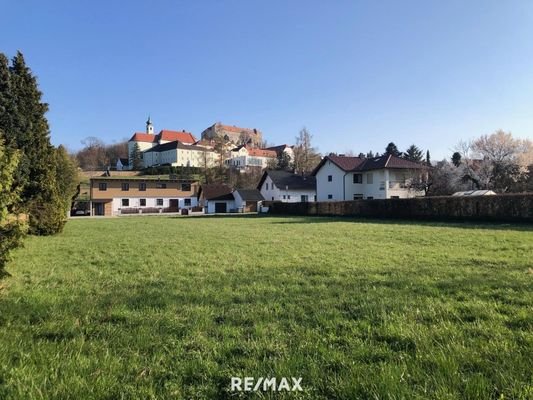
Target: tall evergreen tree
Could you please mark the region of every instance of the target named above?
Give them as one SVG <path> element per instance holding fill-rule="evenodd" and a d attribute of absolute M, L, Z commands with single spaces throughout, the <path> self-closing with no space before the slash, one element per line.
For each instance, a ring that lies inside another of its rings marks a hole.
<path fill-rule="evenodd" d="M 426 152 L 426 164 L 431 165 L 430 153 L 429 148 Z"/>
<path fill-rule="evenodd" d="M 19 210 L 17 209 L 20 201 L 19 194 L 19 190 L 14 184 L 14 174 L 20 159 L 20 152 L 5 148 L 3 136 L 0 133 L 0 279 L 4 273 L 4 267 L 9 260 L 11 250 L 21 245 L 25 224 L 15 217 Z"/>
<path fill-rule="evenodd" d="M 412 145 L 408 147 L 406 151 L 404 152 L 403 157 L 408 160 L 416 162 L 421 162 L 423 159 L 423 152 L 416 145 L 412 144 Z"/>
<path fill-rule="evenodd" d="M 386 146 L 385 151 L 386 152 L 384 153 L 389 154 L 399 157 L 401 156 L 401 151 L 400 153 L 396 145 L 392 142 L 391 142 Z"/>
<path fill-rule="evenodd" d="M 56 159 L 55 150 L 50 142 L 49 127 L 45 114 L 48 109 L 48 105 L 42 102 L 42 93 L 39 91 L 37 81 L 26 64 L 22 53 L 18 52 L 6 72 L 6 56 L 0 55 L 0 129 L 5 132 L 6 144 L 10 147 L 20 150 L 21 158 L 15 173 L 15 185 L 21 188 L 21 201 L 25 210 L 29 215 L 31 233 L 44 234 L 52 234 L 60 231 L 66 220 L 66 214 L 62 213 L 60 192 L 58 187 L 55 166 Z"/>
<path fill-rule="evenodd" d="M 141 170 L 143 167 L 143 163 L 141 150 L 139 145 L 136 141 L 135 143 L 132 152 L 130 156 L 130 160 L 129 160 L 132 170 L 136 170 L 134 171 Z"/>
<path fill-rule="evenodd" d="M 457 167 L 459 167 L 460 166 L 462 157 L 460 152 L 456 151 L 457 152 L 454 152 L 451 159 L 453 164 Z"/>

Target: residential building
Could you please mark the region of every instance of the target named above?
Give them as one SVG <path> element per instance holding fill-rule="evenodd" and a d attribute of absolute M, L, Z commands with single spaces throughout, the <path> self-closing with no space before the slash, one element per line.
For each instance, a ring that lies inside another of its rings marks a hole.
<path fill-rule="evenodd" d="M 269 201 L 294 202 L 311 202 L 316 201 L 316 180 L 315 176 L 302 176 L 290 172 L 278 170 L 268 170 L 264 172 L 262 177 L 258 184 L 257 188 L 265 199 Z"/>
<path fill-rule="evenodd" d="M 229 153 L 229 158 L 224 161 L 226 165 L 234 167 L 238 169 L 243 170 L 249 167 L 259 167 L 263 169 L 268 167 L 269 163 L 276 159 L 276 151 L 271 150 L 255 148 L 248 145 L 241 145 L 232 149 Z"/>
<path fill-rule="evenodd" d="M 408 198 L 425 195 L 423 191 L 414 189 L 412 182 L 426 175 L 428 167 L 421 163 L 412 162 L 389 154 L 385 154 L 379 157 L 365 158 L 331 155 L 324 157 L 313 172 L 316 179 L 318 201 L 339 201 L 361 199 Z"/>
<path fill-rule="evenodd" d="M 206 214 L 221 213 L 227 213 L 236 211 L 235 199 L 233 195 L 233 189 L 225 184 L 203 184 L 198 191 L 198 204 L 203 207 Z"/>
<path fill-rule="evenodd" d="M 238 212 L 257 212 L 264 198 L 258 190 L 254 189 L 238 189 L 234 190 L 230 187 L 224 184 L 205 184 L 200 187 L 198 194 L 198 204 L 204 208 L 204 213 L 208 214 Z"/>
<path fill-rule="evenodd" d="M 262 142 L 262 133 L 256 129 L 244 128 L 235 126 L 225 125 L 219 122 L 218 122 L 204 130 L 201 134 L 201 139 L 213 139 L 216 137 L 220 137 L 227 141 L 232 142 L 235 144 L 249 144 L 253 146 L 260 146 Z"/>
<path fill-rule="evenodd" d="M 262 201 L 265 200 L 258 189 L 238 189 L 232 192 L 235 200 L 235 205 L 238 212 L 258 212 Z"/>
<path fill-rule="evenodd" d="M 294 152 L 293 150 L 294 146 L 290 146 L 286 144 L 282 144 L 284 145 L 273 146 L 265 148 L 266 150 L 270 150 L 275 151 L 278 158 L 282 156 L 282 154 L 285 154 L 289 157 L 291 161 L 294 160 Z"/>
<path fill-rule="evenodd" d="M 172 141 L 159 144 L 143 152 L 143 163 L 145 167 L 161 165 L 180 166 L 186 166 L 202 168 L 215 166 L 219 156 L 213 150 L 208 147 L 190 144 L 186 145 L 179 141 Z"/>
<path fill-rule="evenodd" d="M 189 208 L 197 206 L 197 197 L 200 184 L 196 181 L 178 179 L 174 176 L 164 175 L 162 176 L 109 176 L 91 177 L 90 182 L 90 205 L 91 215 L 100 215 L 105 216 L 140 213 L 176 212 L 183 208 Z"/>

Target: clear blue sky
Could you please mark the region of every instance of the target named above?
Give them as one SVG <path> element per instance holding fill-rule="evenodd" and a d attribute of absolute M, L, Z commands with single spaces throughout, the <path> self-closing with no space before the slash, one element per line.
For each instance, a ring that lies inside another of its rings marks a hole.
<path fill-rule="evenodd" d="M 50 105 L 49 120 L 54 144 L 64 144 L 73 150 L 81 147 L 81 139 L 93 135 L 109 143 L 129 137 L 134 131 L 142 131 L 149 112 L 157 129 L 189 130 L 196 135 L 216 121 L 263 130 L 266 139 L 274 144 L 291 143 L 303 125 L 314 135 L 314 143 L 321 152 L 380 151 L 392 140 L 402 150 L 412 143 L 431 151 L 433 161 L 448 156 L 456 142 L 503 128 L 520 137 L 533 137 L 533 1 L 427 1 L 223 1 L 19 1 L 3 1 L 0 29 L 0 50 L 11 57 L 20 49 L 39 80 L 45 99 Z"/>

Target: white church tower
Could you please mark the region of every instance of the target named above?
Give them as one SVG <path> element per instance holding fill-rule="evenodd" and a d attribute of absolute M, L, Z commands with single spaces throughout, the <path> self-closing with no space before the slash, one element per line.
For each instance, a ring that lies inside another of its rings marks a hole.
<path fill-rule="evenodd" d="M 153 124 L 151 120 L 151 117 L 149 116 L 147 121 L 146 122 L 146 133 L 149 134 L 154 134 L 154 129 Z"/>

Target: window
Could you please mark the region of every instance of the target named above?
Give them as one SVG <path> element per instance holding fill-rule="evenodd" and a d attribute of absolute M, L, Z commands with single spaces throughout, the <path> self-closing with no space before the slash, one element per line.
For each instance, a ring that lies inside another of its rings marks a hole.
<path fill-rule="evenodd" d="M 146 206 L 146 199 L 140 199 L 140 206 L 142 207 Z"/>
<path fill-rule="evenodd" d="M 122 183 L 121 186 L 122 191 L 129 191 L 129 183 Z"/>
<path fill-rule="evenodd" d="M 367 200 L 373 200 L 374 199 L 373 196 L 367 196 Z"/>
<path fill-rule="evenodd" d="M 270 184 L 266 183 L 266 190 L 269 190 L 269 185 Z"/>
<path fill-rule="evenodd" d="M 157 183 L 156 186 L 156 188 L 162 189 L 166 189 L 167 187 L 166 183 Z"/>
<path fill-rule="evenodd" d="M 287 195 L 287 198 L 290 199 L 292 197 L 289 195 Z"/>
<path fill-rule="evenodd" d="M 185 198 L 184 201 L 184 206 L 191 206 L 191 199 L 189 198 Z"/>
<path fill-rule="evenodd" d="M 102 191 L 106 191 L 107 189 L 107 183 L 103 182 L 105 183 L 99 183 L 99 190 Z"/>
<path fill-rule="evenodd" d="M 191 191 L 191 184 L 187 183 L 182 183 L 181 186 L 181 190 L 184 191 L 188 192 Z"/>
<path fill-rule="evenodd" d="M 367 184 L 373 184 L 373 173 L 368 173 L 367 176 Z"/>
<path fill-rule="evenodd" d="M 353 183 L 356 184 L 361 184 L 363 183 L 362 174 L 354 174 L 353 177 Z"/>
<path fill-rule="evenodd" d="M 308 196 L 306 195 L 301 195 L 301 202 L 308 202 Z"/>
<path fill-rule="evenodd" d="M 283 199 L 286 199 L 286 195 L 283 195 Z"/>
<path fill-rule="evenodd" d="M 328 199 L 332 199 L 333 198 L 332 194 L 328 194 Z"/>
<path fill-rule="evenodd" d="M 163 199 L 156 199 L 156 205 L 159 206 L 163 206 Z"/>
<path fill-rule="evenodd" d="M 139 183 L 139 191 L 146 191 L 146 183 Z"/>
<path fill-rule="evenodd" d="M 328 182 L 332 182 L 332 175 L 328 175 Z"/>
<path fill-rule="evenodd" d="M 363 194 L 354 194 L 353 196 L 353 200 L 356 200 L 363 199 Z"/>
<path fill-rule="evenodd" d="M 122 199 L 122 207 L 128 207 L 129 205 L 129 199 Z"/>

